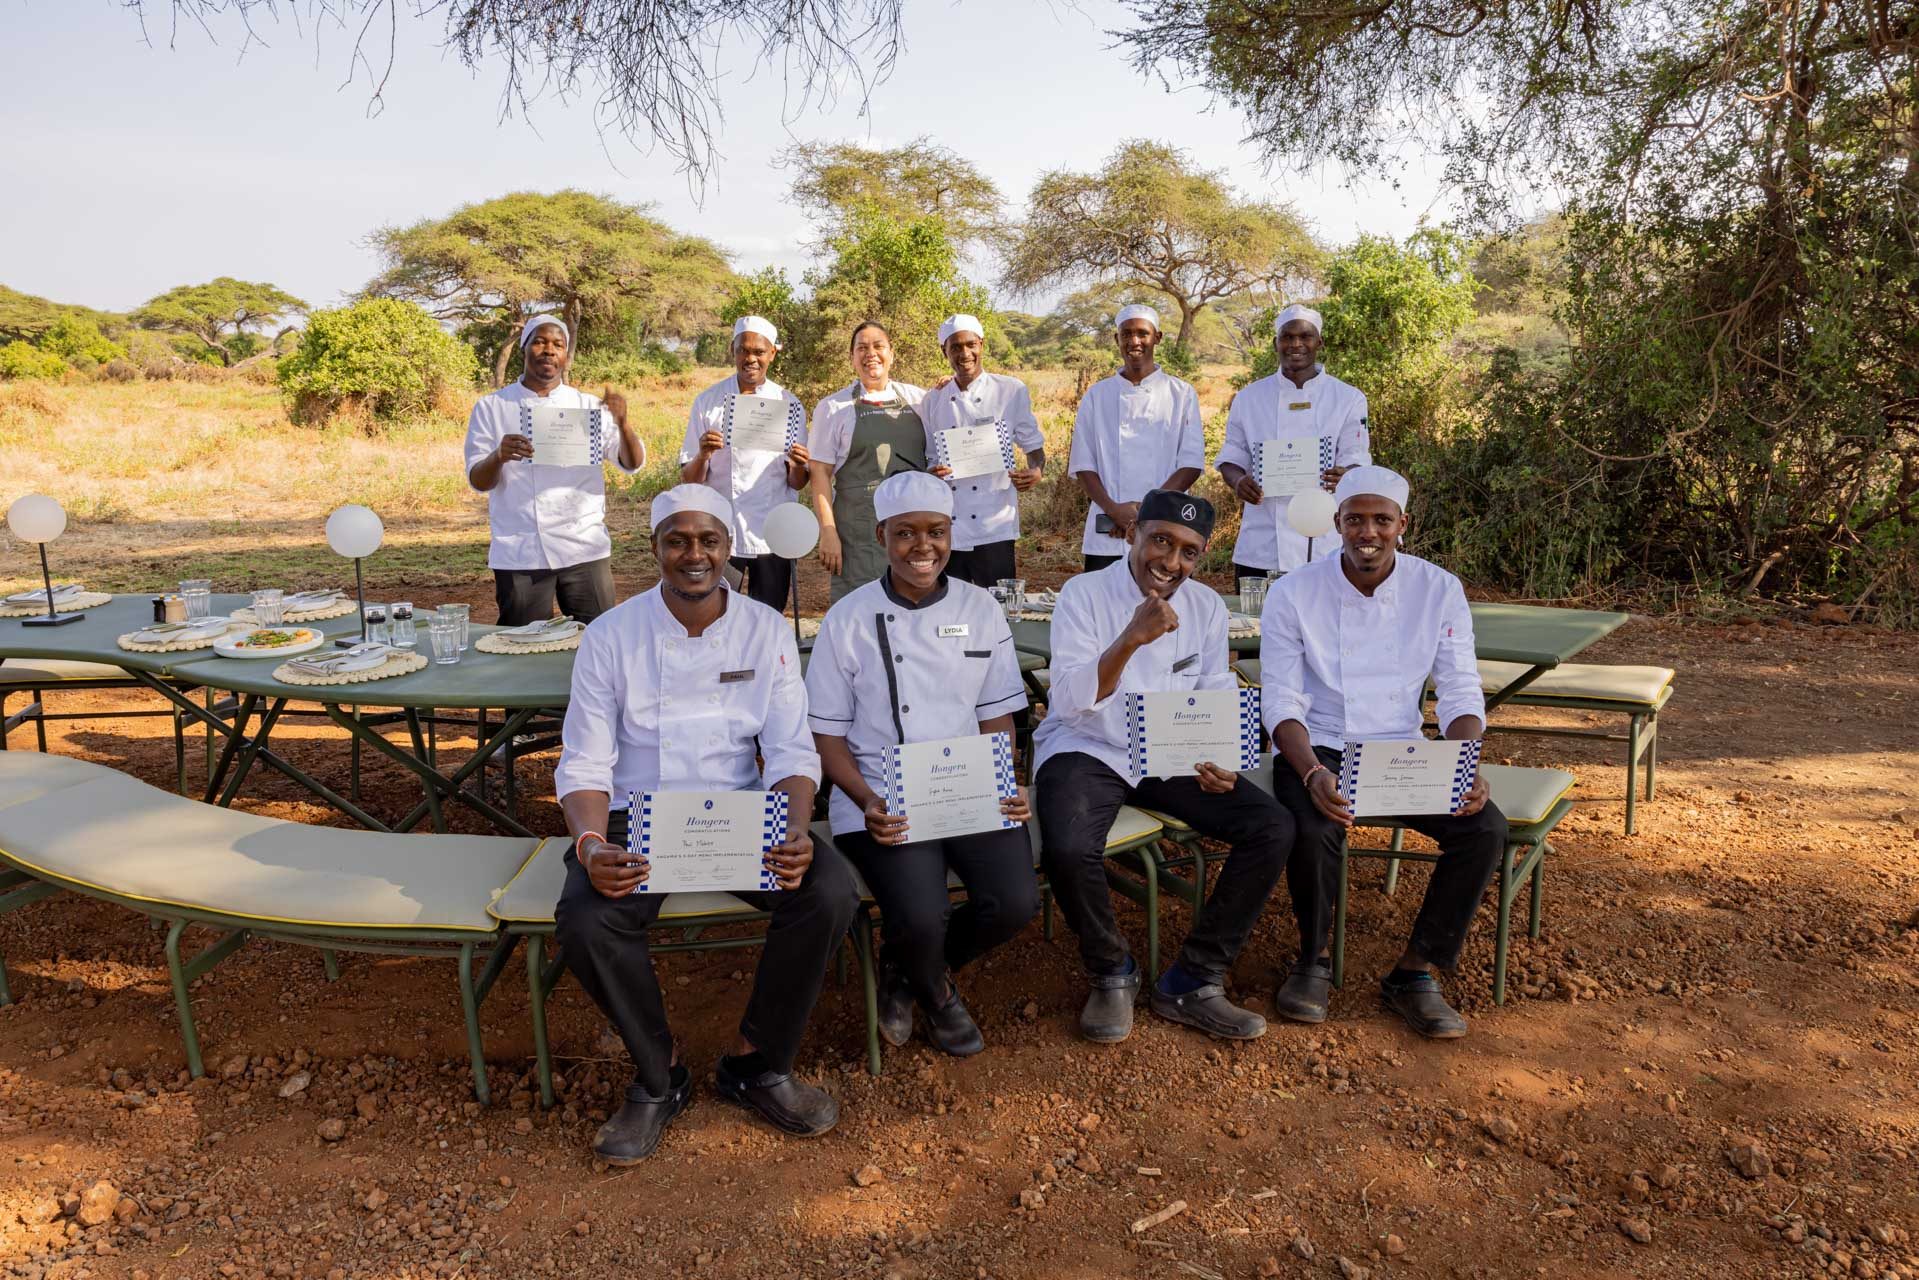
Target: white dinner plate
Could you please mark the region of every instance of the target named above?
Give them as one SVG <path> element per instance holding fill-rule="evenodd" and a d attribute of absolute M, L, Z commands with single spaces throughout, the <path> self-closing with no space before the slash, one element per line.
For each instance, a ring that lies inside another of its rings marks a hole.
<path fill-rule="evenodd" d="M 283 658 L 312 651 L 326 644 L 326 637 L 315 627 L 280 627 L 276 628 L 252 628 L 243 632 L 234 632 L 214 642 L 214 650 L 219 656 L 238 659 Z M 306 630 L 311 633 L 308 639 L 291 644 L 264 649 L 244 648 L 236 647 L 238 642 L 262 630 Z"/>

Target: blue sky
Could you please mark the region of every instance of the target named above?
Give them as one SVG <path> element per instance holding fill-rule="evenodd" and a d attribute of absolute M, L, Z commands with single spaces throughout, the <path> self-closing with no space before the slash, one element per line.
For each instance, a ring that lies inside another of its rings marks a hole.
<path fill-rule="evenodd" d="M 1449 212 L 1436 170 L 1414 162 L 1397 183 L 1348 188 L 1337 171 L 1266 172 L 1244 137 L 1244 121 L 1196 87 L 1167 87 L 1134 71 L 1104 32 L 1126 22 L 1117 6 L 1008 0 L 908 0 L 902 58 L 863 118 L 852 100 L 784 120 L 780 79 L 725 54 L 720 161 L 701 197 L 666 156 L 598 135 L 588 106 L 546 100 L 527 118 L 499 119 L 500 76 L 465 67 L 438 47 L 438 21 L 404 20 L 383 111 L 369 117 L 366 78 L 346 85 L 348 37 L 336 28 L 303 38 L 290 26 L 267 28 L 271 44 L 241 53 L 236 31 L 182 31 L 173 48 L 158 26 L 150 49 L 119 0 L 0 0 L 1 167 L 10 190 L 0 205 L 0 283 L 67 302 L 124 310 L 171 286 L 227 275 L 273 282 L 316 305 L 332 305 L 362 285 L 378 267 L 362 239 L 379 225 L 414 221 L 511 190 L 580 187 L 631 202 L 650 202 L 669 224 L 720 242 L 741 269 L 806 266 L 810 227 L 785 197 L 790 175 L 770 162 L 792 140 L 855 140 L 884 147 L 924 134 L 966 156 L 993 177 L 1016 206 L 1044 170 L 1095 168 L 1123 137 L 1145 136 L 1172 142 L 1252 196 L 1291 201 L 1324 239 L 1340 244 L 1364 231 L 1400 235 Z M 999 305 L 1043 310 L 1049 299 L 996 296 Z"/>

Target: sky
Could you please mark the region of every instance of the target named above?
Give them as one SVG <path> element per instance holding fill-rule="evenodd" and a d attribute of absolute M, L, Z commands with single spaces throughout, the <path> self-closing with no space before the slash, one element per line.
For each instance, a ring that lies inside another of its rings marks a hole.
<path fill-rule="evenodd" d="M 170 287 L 225 275 L 274 283 L 318 307 L 343 302 L 379 269 L 364 237 L 381 225 L 403 225 L 510 191 L 580 188 L 647 205 L 672 227 L 717 241 L 742 271 L 775 264 L 795 275 L 809 263 L 810 225 L 786 199 L 792 175 L 772 163 L 795 139 L 893 146 L 923 135 L 967 157 L 996 181 L 1016 209 L 1044 171 L 1094 169 L 1127 137 L 1170 141 L 1251 197 L 1290 202 L 1324 240 L 1338 245 L 1364 232 L 1401 236 L 1449 211 L 1436 166 L 1412 161 L 1398 182 L 1349 187 L 1340 171 L 1267 171 L 1238 114 L 1196 86 L 1167 86 L 1134 70 L 1106 31 L 1126 25 L 1126 12 L 1095 0 L 907 0 L 900 61 L 862 116 L 856 94 L 795 116 L 777 73 L 754 72 L 750 56 L 722 49 L 720 159 L 702 191 L 694 190 L 663 148 L 647 151 L 596 130 L 590 104 L 547 100 L 502 121 L 499 74 L 485 65 L 471 71 L 440 46 L 440 22 L 403 17 L 382 110 L 370 114 L 366 75 L 347 83 L 349 35 L 267 25 L 268 44 L 242 49 L 237 27 L 183 30 L 169 43 L 166 0 L 148 0 L 152 45 L 119 0 L 0 0 L 0 168 L 9 189 L 0 204 L 0 283 L 57 301 L 125 311 Z M 997 306 L 1044 311 L 1052 298 L 995 294 Z M 990 285 L 993 263 L 976 264 Z"/>

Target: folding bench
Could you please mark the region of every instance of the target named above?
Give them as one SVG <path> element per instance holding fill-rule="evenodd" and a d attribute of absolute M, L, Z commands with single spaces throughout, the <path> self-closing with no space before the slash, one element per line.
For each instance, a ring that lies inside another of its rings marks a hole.
<path fill-rule="evenodd" d="M 487 906 L 544 842 L 538 840 L 490 836 L 397 835 L 308 826 L 229 810 L 173 795 L 104 766 L 61 756 L 9 752 L 0 756 L 0 873 L 12 873 L 12 888 L 0 884 L 0 913 L 62 889 L 114 903 L 168 924 L 165 953 L 190 1073 L 198 1078 L 205 1070 L 190 1001 L 190 984 L 254 937 L 321 949 L 328 977 L 337 976 L 336 951 L 455 957 L 475 1094 L 483 1104 L 489 1097 L 477 1010 L 518 940 L 502 932 Z M 194 957 L 183 954 L 182 935 L 194 924 L 222 931 L 224 936 Z"/>
<path fill-rule="evenodd" d="M 177 776 L 181 791 L 185 791 L 185 745 L 183 716 L 177 708 L 100 712 L 50 712 L 45 707 L 45 693 L 53 688 L 63 691 L 121 689 L 146 690 L 146 686 L 118 667 L 102 663 L 61 659 L 40 658 L 0 660 L 0 752 L 9 749 L 8 737 L 14 729 L 30 722 L 34 725 L 38 751 L 47 751 L 46 722 L 110 717 L 115 719 L 172 716 Z M 28 701 L 17 710 L 8 713 L 6 705 L 15 694 L 25 694 Z"/>
<path fill-rule="evenodd" d="M 1481 764 L 1481 773 L 1488 785 L 1492 801 L 1509 820 L 1508 846 L 1495 878 L 1497 904 L 1495 947 L 1494 1000 L 1504 1004 L 1512 904 L 1522 889 L 1530 888 L 1528 933 L 1533 939 L 1541 936 L 1545 856 L 1554 850 L 1548 837 L 1573 806 L 1568 796 L 1577 779 L 1565 770 Z M 1385 890 L 1389 895 L 1395 888 L 1400 860 L 1435 863 L 1439 853 L 1403 849 L 1404 828 L 1387 818 L 1360 818 L 1356 826 L 1391 830 L 1392 838 L 1388 849 L 1361 849 L 1342 844 L 1333 944 L 1333 982 L 1343 986 L 1345 938 L 1352 858 L 1382 859 L 1390 863 Z M 1245 775 L 1252 783 L 1272 792 L 1274 757 L 1268 754 L 1257 769 Z"/>

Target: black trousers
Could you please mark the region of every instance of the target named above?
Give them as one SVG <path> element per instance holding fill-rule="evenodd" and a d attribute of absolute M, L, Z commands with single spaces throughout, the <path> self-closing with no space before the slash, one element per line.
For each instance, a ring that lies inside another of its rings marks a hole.
<path fill-rule="evenodd" d="M 1015 552 L 1016 540 L 1008 539 L 983 545 L 967 550 L 952 550 L 947 571 L 948 575 L 983 588 L 995 587 L 1000 580 L 1018 577 Z"/>
<path fill-rule="evenodd" d="M 1270 795 L 1242 778 L 1230 793 L 1204 793 L 1195 777 L 1143 780 L 1134 788 L 1099 758 L 1071 751 L 1050 758 L 1038 772 L 1034 787 L 1045 871 L 1065 918 L 1079 938 L 1082 961 L 1091 973 L 1118 973 L 1125 968 L 1129 952 L 1117 923 L 1105 872 L 1105 840 L 1120 806 L 1130 803 L 1172 814 L 1206 836 L 1228 842 L 1229 854 L 1180 951 L 1179 964 L 1192 978 L 1221 982 L 1251 932 L 1279 880 L 1295 837 L 1292 819 Z"/>
<path fill-rule="evenodd" d="M 1410 946 L 1432 963 L 1446 969 L 1455 967 L 1474 916 L 1507 847 L 1508 821 L 1490 800 L 1477 814 L 1408 816 L 1405 825 L 1437 841 L 1441 851 L 1412 930 Z M 1337 900 L 1340 850 L 1344 833 L 1340 826 L 1320 814 L 1294 770 L 1282 758 L 1274 760 L 1276 793 L 1295 823 L 1298 835 L 1285 872 L 1300 931 L 1302 958 L 1323 955 L 1329 946 Z M 1340 765 L 1340 753 L 1316 747 L 1316 757 L 1337 775 Z"/>
<path fill-rule="evenodd" d="M 945 972 L 958 970 L 1018 934 L 1037 912 L 1039 896 L 1029 832 L 1024 828 L 882 847 L 864 830 L 834 837 L 835 842 L 859 870 L 882 913 L 883 960 L 903 974 L 920 1001 L 930 1004 L 945 992 Z M 966 899 L 955 908 L 946 882 L 949 867 L 966 888 Z"/>
<path fill-rule="evenodd" d="M 493 570 L 500 626 L 518 626 L 552 617 L 556 600 L 562 613 L 586 623 L 611 609 L 616 603 L 610 556 L 594 561 L 555 570 Z"/>
<path fill-rule="evenodd" d="M 673 1044 L 661 991 L 648 949 L 648 932 L 668 895 L 643 892 L 610 899 L 594 889 L 572 850 L 566 855 L 567 879 L 555 912 L 560 955 L 591 998 L 615 1026 L 634 1064 L 636 1081 L 658 1098 L 667 1095 Z M 835 949 L 846 935 L 858 902 L 851 866 L 833 847 L 816 843 L 813 862 L 797 890 L 735 893 L 741 901 L 772 914 L 740 1032 L 763 1055 L 772 1071 L 790 1072 Z M 626 839 L 625 811 L 616 809 L 609 820 L 608 838 L 619 844 Z"/>
<path fill-rule="evenodd" d="M 1094 572 L 1107 567 L 1123 558 L 1123 555 L 1096 555 L 1083 553 L 1084 572 Z"/>
<path fill-rule="evenodd" d="M 751 557 L 736 556 L 730 558 L 729 563 L 744 575 L 744 591 L 748 598 L 767 604 L 779 612 L 785 612 L 790 601 L 792 586 L 793 562 L 769 553 Z"/>

